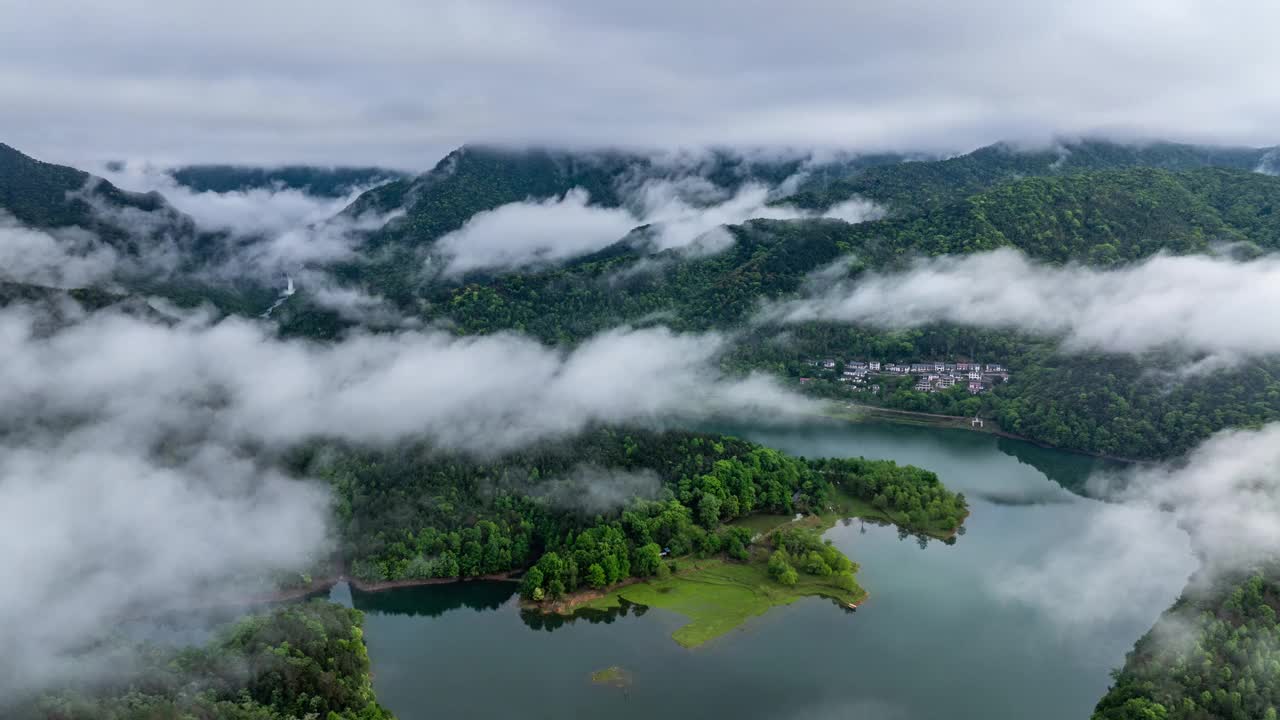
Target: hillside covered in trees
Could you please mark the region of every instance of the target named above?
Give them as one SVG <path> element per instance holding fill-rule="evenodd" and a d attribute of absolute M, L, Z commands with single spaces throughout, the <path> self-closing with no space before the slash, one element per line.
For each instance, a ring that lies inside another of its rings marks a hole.
<path fill-rule="evenodd" d="M 527 595 L 540 590 L 551 597 L 589 585 L 601 586 L 634 576 L 655 575 L 662 554 L 744 557 L 751 535 L 729 525 L 735 519 L 763 513 L 825 512 L 841 492 L 856 497 L 894 518 L 904 530 L 923 533 L 957 529 L 968 511 L 963 496 L 947 491 L 933 473 L 883 460 L 804 460 L 736 438 L 692 432 L 601 429 L 567 442 L 550 444 L 485 462 L 419 447 L 393 452 L 346 450 L 317 445 L 299 452 L 291 461 L 294 467 L 327 478 L 335 491 L 338 528 L 351 575 L 366 582 L 473 577 L 533 567 L 524 580 Z"/>
<path fill-rule="evenodd" d="M 1280 179 L 1253 172 L 1273 150 L 1207 148 L 1166 143 L 1137 146 L 1082 140 L 1039 152 L 996 145 L 942 161 L 875 154 L 814 163 L 798 158 L 745 157 L 722 151 L 676 159 L 619 152 L 520 151 L 468 146 L 419 177 L 395 179 L 361 196 L 345 214 L 402 209 L 404 215 L 364 235 L 360 253 L 323 268 L 339 282 L 381 299 L 413 322 L 443 322 L 462 335 L 517 330 L 553 344 L 572 345 L 619 324 L 661 323 L 679 331 L 738 330 L 723 367 L 732 371 L 763 369 L 796 379 L 809 373 L 800 363 L 815 356 L 871 357 L 906 363 L 928 358 L 995 358 L 1015 369 L 1012 382 L 981 398 L 900 388 L 858 401 L 909 410 L 986 417 L 1037 442 L 1094 453 L 1149 458 L 1176 456 L 1219 428 L 1257 425 L 1280 417 L 1280 382 L 1274 362 L 1256 361 L 1193 378 L 1169 374 L 1183 358 L 1088 355 L 1059 352 L 1055 338 L 945 326 L 896 331 L 818 322 L 783 326 L 755 322 L 761 302 L 796 297 L 813 273 L 834 267 L 847 278 L 901 268 L 916 258 L 1014 248 L 1039 261 L 1116 268 L 1161 253 L 1204 253 L 1226 245 L 1239 258 L 1274 251 L 1280 244 Z M 796 186 L 770 202 L 819 210 L 855 195 L 885 204 L 888 217 L 856 224 L 824 219 L 758 220 L 730 227 L 734 243 L 712 255 L 653 249 L 643 228 L 607 248 L 553 267 L 516 272 L 473 272 L 458 279 L 431 278 L 422 269 L 435 241 L 483 210 L 529 199 L 560 197 L 574 187 L 588 191 L 593 206 L 615 207 L 642 181 L 692 177 L 729 193 L 747 183 Z M 187 307 L 210 303 L 224 312 L 255 316 L 274 301 L 275 290 L 240 280 L 226 282 L 201 270 L 234 252 L 224 236 L 197 232 L 157 196 L 128 194 L 75 169 L 45 164 L 5 147 L 0 154 L 0 207 L 31 227 L 89 227 L 130 255 L 145 249 L 102 206 L 145 213 L 153 235 L 179 239 L 181 267 L 116 279 L 111 293 L 162 296 Z M 271 316 L 284 334 L 331 340 L 359 327 L 363 319 L 316 302 L 306 286 Z M 197 187 L 238 188 L 264 182 L 306 183 L 313 176 L 210 166 L 185 170 Z M 323 187 L 374 176 L 355 169 L 318 175 Z M 45 293 L 9 284 L 6 295 Z M 93 203 L 77 194 L 93 186 Z"/>
<path fill-rule="evenodd" d="M 284 718 L 324 718 L 328 720 L 393 720 L 392 714 L 376 703 L 371 683 L 369 661 L 361 631 L 362 613 L 317 599 L 305 604 L 289 605 L 240 619 L 204 647 L 180 649 L 156 647 L 141 655 L 148 666 L 124 680 L 50 693 L 15 709 L 16 720 L 154 720 L 158 718 L 189 718 L 193 720 L 280 720 Z"/>
<path fill-rule="evenodd" d="M 1161 619 L 1153 630 L 1138 642 L 1121 669 L 1114 674 L 1114 685 L 1099 703 L 1093 720 L 1274 720 L 1280 710 L 1280 625 L 1277 621 L 1277 610 L 1280 606 L 1280 586 L 1274 567 L 1232 579 L 1220 579 L 1207 589 L 1193 587 Z"/>

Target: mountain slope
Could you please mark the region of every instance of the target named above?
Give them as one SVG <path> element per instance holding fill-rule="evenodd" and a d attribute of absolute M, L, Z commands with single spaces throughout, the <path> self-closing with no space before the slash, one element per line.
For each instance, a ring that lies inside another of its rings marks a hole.
<path fill-rule="evenodd" d="M 101 241 L 134 255 L 142 250 L 140 242 L 166 235 L 173 237 L 192 237 L 195 233 L 194 223 L 169 205 L 159 193 L 135 193 L 122 190 L 106 181 L 74 168 L 38 161 L 6 145 L 0 144 L 0 211 L 7 212 L 23 224 L 38 229 L 79 227 L 97 234 Z"/>
<path fill-rule="evenodd" d="M 1142 145 L 1132 145 L 1093 140 L 1060 143 L 1051 150 L 1021 150 L 1003 143 L 985 147 L 958 157 L 934 161 L 913 161 L 872 168 L 843 179 L 808 184 L 790 201 L 804 207 L 821 208 L 855 195 L 863 196 L 886 205 L 898 215 L 935 210 L 998 184 L 1029 176 L 1060 176 L 1100 170 L 1145 167 L 1169 170 L 1186 170 L 1208 167 L 1255 171 L 1276 148 L 1222 148 L 1159 142 Z"/>

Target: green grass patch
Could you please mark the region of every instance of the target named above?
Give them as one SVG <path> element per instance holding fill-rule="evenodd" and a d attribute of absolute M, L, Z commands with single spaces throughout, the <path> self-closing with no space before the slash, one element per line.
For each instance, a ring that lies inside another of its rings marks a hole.
<path fill-rule="evenodd" d="M 786 605 L 808 596 L 828 597 L 843 604 L 858 603 L 867 593 L 855 584 L 852 591 L 839 587 L 829 578 L 800 574 L 799 582 L 790 588 L 771 579 L 762 560 L 742 563 L 713 558 L 704 560 L 683 561 L 689 568 L 669 577 L 623 587 L 603 597 L 580 606 L 588 609 L 605 610 L 618 607 L 622 601 L 673 611 L 689 618 L 689 623 L 678 628 L 671 637 L 683 647 L 695 647 L 727 633 L 753 617 L 761 615 L 776 606 Z"/>
<path fill-rule="evenodd" d="M 632 677 L 630 672 L 618 666 L 612 666 L 591 673 L 591 683 L 599 685 L 606 685 L 616 687 L 627 687 L 631 685 L 632 681 Z"/>

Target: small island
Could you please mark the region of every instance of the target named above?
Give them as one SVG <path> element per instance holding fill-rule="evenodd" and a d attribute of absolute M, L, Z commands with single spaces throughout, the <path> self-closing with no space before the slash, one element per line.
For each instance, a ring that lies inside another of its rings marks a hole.
<path fill-rule="evenodd" d="M 840 518 L 859 517 L 894 525 L 920 536 L 952 541 L 968 512 L 964 496 L 945 489 L 934 473 L 897 463 L 858 458 L 809 460 L 787 457 L 765 448 L 751 448 L 781 462 L 773 471 L 802 485 L 785 500 L 800 513 L 788 516 L 770 507 L 721 522 L 719 514 L 698 513 L 703 523 L 694 523 L 692 509 L 675 499 L 663 507 L 626 510 L 620 519 L 585 531 L 557 551 L 548 552 L 527 572 L 521 585 L 526 607 L 563 614 L 617 609 L 626 603 L 672 610 L 691 620 L 673 633 L 673 639 L 683 647 L 696 647 L 775 607 L 813 596 L 829 598 L 845 609 L 854 610 L 869 594 L 856 582 L 857 565 L 821 536 Z M 756 481 L 750 466 L 736 460 L 716 463 L 713 472 L 686 484 L 700 509 L 713 497 L 712 507 L 741 506 L 742 498 L 733 494 L 708 496 L 709 489 L 741 488 L 751 500 Z M 636 539 L 663 537 L 667 543 L 634 544 Z"/>

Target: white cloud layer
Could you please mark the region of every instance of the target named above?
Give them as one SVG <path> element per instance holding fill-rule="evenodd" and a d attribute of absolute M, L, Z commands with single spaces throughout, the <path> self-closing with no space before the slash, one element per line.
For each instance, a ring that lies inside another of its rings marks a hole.
<path fill-rule="evenodd" d="M 767 307 L 762 317 L 785 322 L 817 320 L 864 323 L 888 328 L 911 327 L 937 322 L 1012 329 L 1063 336 L 1066 349 L 1097 349 L 1119 353 L 1139 353 L 1169 347 L 1210 356 L 1222 361 L 1280 353 L 1280 324 L 1259 322 L 1259 313 L 1280 303 L 1280 256 L 1271 255 L 1243 262 L 1220 256 L 1159 256 L 1119 269 L 1095 269 L 1073 265 L 1053 266 L 1032 262 L 1017 250 L 1003 249 L 992 252 L 921 260 L 906 272 L 866 276 L 851 283 L 839 283 L 812 296 Z"/>
<path fill-rule="evenodd" d="M 512 334 L 462 339 L 440 331 L 357 336 L 332 345 L 276 339 L 270 324 L 231 318 L 214 323 L 196 315 L 166 325 L 110 312 L 94 313 L 53 331 L 39 311 L 18 305 L 0 311 L 0 545 L 17 550 L 10 567 L 15 581 L 0 586 L 0 641 L 9 651 L 0 662 L 0 695 L 102 669 L 70 660 L 94 634 L 128 615 L 199 601 L 208 589 L 253 588 L 245 577 L 297 566 L 326 545 L 328 495 L 313 483 L 284 478 L 258 459 L 310 437 L 335 437 L 358 443 L 385 444 L 412 436 L 452 449 L 487 454 L 575 433 L 594 423 L 650 423 L 722 412 L 773 416 L 810 407 L 765 377 L 725 378 L 713 362 L 725 340 L 717 335 L 679 335 L 660 329 L 610 331 L 566 352 Z M 652 477 L 613 477 L 596 492 L 576 499 L 598 508 L 639 487 L 652 491 Z"/>
<path fill-rule="evenodd" d="M 509 270 L 522 267 L 552 264 L 606 248 L 638 226 L 648 226 L 646 238 L 653 250 L 683 249 L 693 254 L 711 254 L 730 247 L 734 238 L 724 227 L 755 219 L 790 219 L 826 217 L 853 223 L 880 218 L 884 211 L 872 202 L 857 197 L 836 205 L 824 213 L 809 212 L 784 204 L 770 204 L 777 191 L 759 183 L 747 183 L 732 193 L 699 176 L 691 175 L 675 179 L 652 179 L 625 193 L 623 209 L 592 205 L 587 192 L 577 187 L 559 198 L 511 203 L 475 215 L 460 229 L 441 238 L 435 247 L 447 276 L 479 269 Z"/>
<path fill-rule="evenodd" d="M 588 193 L 581 189 L 574 189 L 561 198 L 507 204 L 492 210 L 478 213 L 468 220 L 462 228 L 443 237 L 436 243 L 436 249 L 447 257 L 445 274 L 454 275 L 478 269 L 510 269 L 528 265 L 555 263 L 605 247 L 621 238 L 638 223 L 627 210 L 590 206 Z"/>
<path fill-rule="evenodd" d="M 1124 472 L 1091 477 L 1091 491 L 1112 501 L 1092 512 L 1088 526 L 1078 536 L 1069 538 L 1033 565 L 1013 565 L 996 569 L 990 580 L 1002 598 L 1041 609 L 1070 632 L 1095 632 L 1135 608 L 1151 608 L 1156 601 L 1180 591 L 1199 564 L 1205 582 L 1280 556 L 1280 422 L 1254 430 L 1226 430 L 1212 436 L 1182 460 L 1158 465 L 1136 466 Z"/>
<path fill-rule="evenodd" d="M 100 242 L 92 233 L 76 228 L 66 228 L 51 233 L 25 227 L 10 215 L 0 210 L 0 280 L 62 288 L 81 287 L 110 278 L 120 264 L 119 255 L 114 249 Z"/>
<path fill-rule="evenodd" d="M 162 168 L 149 164 L 132 162 L 116 168 L 106 167 L 97 173 L 120 188 L 137 192 L 159 191 L 172 206 L 191 217 L 201 228 L 209 230 L 226 230 L 238 235 L 276 235 L 328 220 L 345 208 L 369 187 L 355 188 L 345 196 L 333 198 L 313 196 L 297 188 L 255 188 L 231 192 L 196 191 L 178 183 Z"/>

